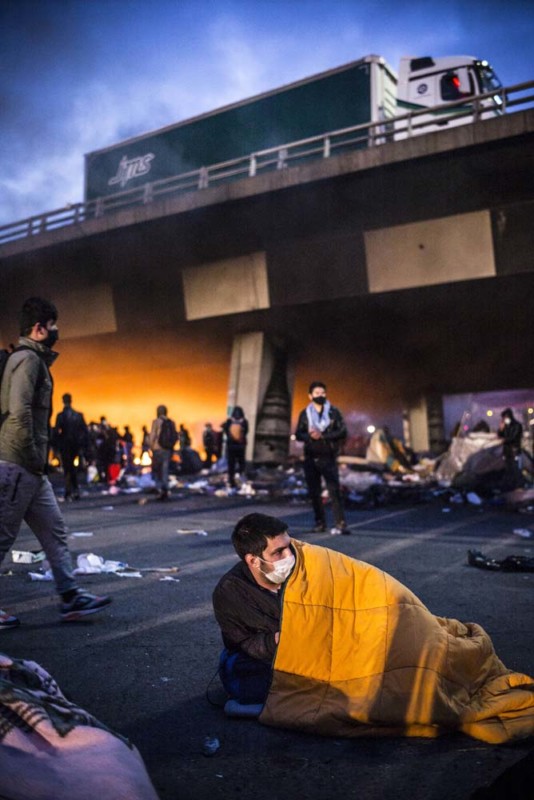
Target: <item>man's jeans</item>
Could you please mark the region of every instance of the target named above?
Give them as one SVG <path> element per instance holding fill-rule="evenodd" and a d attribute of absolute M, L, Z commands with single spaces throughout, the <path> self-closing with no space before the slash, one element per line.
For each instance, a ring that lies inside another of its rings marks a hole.
<path fill-rule="evenodd" d="M 169 468 L 171 457 L 171 451 L 167 449 L 162 449 L 158 450 L 154 450 L 152 457 L 152 475 L 158 489 L 163 492 L 167 492 L 168 488 Z"/>
<path fill-rule="evenodd" d="M 304 462 L 304 470 L 310 498 L 312 503 L 316 524 L 325 524 L 325 512 L 322 500 L 322 490 L 321 477 L 325 480 L 327 490 L 331 500 L 334 519 L 336 525 L 344 524 L 344 513 L 340 489 L 337 462 L 335 457 L 329 458 L 314 458 L 306 455 Z"/>
<path fill-rule="evenodd" d="M 51 485 L 47 477 L 35 475 L 16 464 L 0 460 L 0 564 L 15 541 L 23 520 L 27 523 L 44 550 L 54 577 L 59 594 L 78 588 L 73 573 L 71 556 L 66 541 L 67 535 L 63 518 Z"/>
<path fill-rule="evenodd" d="M 264 703 L 268 694 L 272 678 L 272 664 L 252 658 L 241 651 L 230 653 L 226 648 L 220 653 L 219 666 L 219 676 L 224 687 L 230 697 L 242 704 L 255 704 Z"/>

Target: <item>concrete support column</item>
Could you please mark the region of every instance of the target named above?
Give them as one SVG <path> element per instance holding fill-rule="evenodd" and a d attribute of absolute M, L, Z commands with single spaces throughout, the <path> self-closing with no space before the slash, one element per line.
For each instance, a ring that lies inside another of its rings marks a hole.
<path fill-rule="evenodd" d="M 234 339 L 232 351 L 228 397 L 228 414 L 237 405 L 242 407 L 249 422 L 249 431 L 246 458 L 263 463 L 281 463 L 287 455 L 289 443 L 291 404 L 287 375 L 287 356 L 284 348 L 275 345 L 269 341 L 262 331 L 237 335 Z"/>
<path fill-rule="evenodd" d="M 441 395 L 430 393 L 421 397 L 415 402 L 410 403 L 403 413 L 403 431 L 406 445 L 417 452 L 429 452 L 435 455 L 442 453 L 445 447 L 443 403 Z"/>

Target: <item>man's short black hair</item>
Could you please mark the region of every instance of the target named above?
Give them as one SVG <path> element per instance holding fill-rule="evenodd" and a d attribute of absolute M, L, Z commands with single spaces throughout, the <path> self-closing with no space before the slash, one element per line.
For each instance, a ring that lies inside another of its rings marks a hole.
<path fill-rule="evenodd" d="M 72 395 L 69 393 L 65 393 L 62 397 L 64 404 L 70 404 L 72 401 Z"/>
<path fill-rule="evenodd" d="M 312 394 L 314 389 L 318 388 L 322 388 L 326 391 L 326 384 L 320 381 L 312 381 L 309 387 L 308 392 L 310 394 Z"/>
<path fill-rule="evenodd" d="M 231 537 L 234 548 L 241 559 L 244 559 L 245 555 L 250 554 L 257 556 L 261 556 L 268 544 L 268 540 L 286 532 L 289 526 L 283 521 L 272 516 L 259 513 L 251 513 L 242 518 L 235 527 Z"/>
<path fill-rule="evenodd" d="M 56 307 L 51 302 L 39 297 L 31 297 L 24 302 L 19 316 L 20 322 L 20 332 L 22 336 L 26 336 L 30 334 L 32 329 L 36 323 L 44 325 L 51 320 L 56 321 L 58 317 L 58 313 Z"/>

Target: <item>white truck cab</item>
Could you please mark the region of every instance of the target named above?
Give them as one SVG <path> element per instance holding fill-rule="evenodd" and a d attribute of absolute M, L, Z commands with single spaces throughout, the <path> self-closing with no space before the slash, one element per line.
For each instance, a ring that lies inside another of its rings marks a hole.
<path fill-rule="evenodd" d="M 473 119 L 474 103 L 477 97 L 501 89 L 501 83 L 488 63 L 471 56 L 450 56 L 446 57 L 403 57 L 400 61 L 397 90 L 397 115 L 429 109 L 429 113 L 414 116 L 412 133 L 417 133 L 417 125 L 425 125 L 419 132 L 426 133 L 430 131 L 428 123 L 435 119 L 436 129 L 445 125 L 452 126 L 468 123 Z M 478 100 L 479 106 L 496 115 L 502 113 L 502 101 L 498 94 Z M 402 128 L 406 129 L 406 122 L 397 124 L 395 138 L 402 138 Z M 434 109 L 448 103 L 455 103 L 455 107 Z"/>

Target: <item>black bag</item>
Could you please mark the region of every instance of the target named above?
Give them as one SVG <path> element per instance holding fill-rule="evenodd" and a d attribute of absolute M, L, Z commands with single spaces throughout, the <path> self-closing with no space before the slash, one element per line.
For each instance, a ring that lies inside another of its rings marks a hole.
<path fill-rule="evenodd" d="M 175 444 L 178 438 L 178 436 L 174 422 L 168 418 L 163 418 L 160 431 L 158 438 L 158 443 L 161 448 L 168 450 L 173 450 Z"/>

